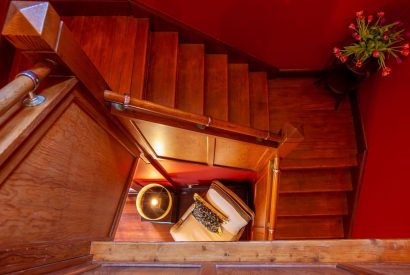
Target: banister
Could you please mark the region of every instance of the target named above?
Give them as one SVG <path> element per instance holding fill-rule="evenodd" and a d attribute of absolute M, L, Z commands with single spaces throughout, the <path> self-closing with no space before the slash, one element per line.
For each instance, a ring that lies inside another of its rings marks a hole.
<path fill-rule="evenodd" d="M 0 89 L 0 117 L 11 108 L 15 104 L 26 96 L 35 89 L 39 84 L 27 75 L 22 74 L 18 74 L 15 79 Z M 55 63 L 51 61 L 42 61 L 37 63 L 30 69 L 28 71 L 38 78 L 38 82 L 42 80 L 50 73 L 53 68 Z"/>
<path fill-rule="evenodd" d="M 283 138 L 281 135 L 267 131 L 263 131 L 217 119 L 202 115 L 195 114 L 172 108 L 153 103 L 148 101 L 132 98 L 126 95 L 122 95 L 105 89 L 104 96 L 106 101 L 119 104 L 125 108 L 125 110 L 131 110 L 180 122 L 195 124 L 199 130 L 209 129 L 208 130 L 216 129 L 233 135 L 237 134 L 255 141 L 253 142 L 274 147 L 278 147 L 281 142 L 282 144 Z"/>

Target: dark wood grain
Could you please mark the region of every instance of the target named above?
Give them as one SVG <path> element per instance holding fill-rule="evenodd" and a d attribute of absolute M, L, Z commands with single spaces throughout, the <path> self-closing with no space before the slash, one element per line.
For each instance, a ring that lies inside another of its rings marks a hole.
<path fill-rule="evenodd" d="M 210 117 L 218 119 L 228 121 L 228 72 L 227 55 L 211 55 L 207 54 L 205 57 L 205 114 Z"/>
<path fill-rule="evenodd" d="M 0 271 L 2 274 L 15 271 L 38 267 L 50 264 L 67 259 L 79 257 L 87 257 L 90 253 L 90 241 L 78 241 L 72 240 L 68 242 L 48 242 L 33 244 L 28 243 L 24 245 L 16 246 L 2 246 L 0 253 Z M 47 272 L 47 267 L 45 266 L 42 268 L 26 271 L 31 274 L 39 274 L 41 270 Z M 52 265 L 50 270 L 54 270 L 64 268 L 64 263 L 59 266 Z"/>
<path fill-rule="evenodd" d="M 305 193 L 307 192 L 348 191 L 352 190 L 350 169 L 321 169 L 319 170 L 284 170 L 281 174 L 281 180 L 279 188 L 279 193 Z"/>
<path fill-rule="evenodd" d="M 134 47 L 135 47 L 134 53 L 132 78 L 130 91 L 131 97 L 142 99 L 143 97 L 146 81 L 147 54 L 148 45 L 149 41 L 149 19 L 142 19 L 138 18 L 137 21 L 137 27 Z"/>
<path fill-rule="evenodd" d="M 277 210 L 277 217 L 288 216 L 312 216 L 335 215 L 344 215 L 348 214 L 347 203 L 345 194 L 342 192 L 338 192 L 334 193 L 310 193 L 288 194 L 281 194 L 278 199 Z"/>
<path fill-rule="evenodd" d="M 177 85 L 176 108 L 189 112 L 203 115 L 204 109 L 204 45 L 200 44 L 179 44 L 178 67 L 177 75 L 178 75 Z"/>
<path fill-rule="evenodd" d="M 249 83 L 249 79 L 248 64 L 228 64 L 228 77 L 229 101 L 228 99 L 229 107 L 229 122 L 235 123 L 246 126 L 250 127 L 250 102 Z"/>
<path fill-rule="evenodd" d="M 343 224 L 343 218 L 340 216 L 336 216 L 334 217 L 279 217 L 276 222 L 275 231 L 275 239 L 329 239 L 342 238 L 344 237 Z"/>
<path fill-rule="evenodd" d="M 269 119 L 269 100 L 267 76 L 266 72 L 251 72 L 249 75 L 249 80 L 250 106 L 250 122 L 252 127 L 257 129 L 264 130 L 270 130 Z"/>
<path fill-rule="evenodd" d="M 149 62 L 148 75 L 148 85 L 146 95 L 146 99 L 155 103 L 170 107 L 175 107 L 175 98 L 176 80 L 178 45 L 178 34 L 175 32 L 152 32 L 150 38 Z"/>

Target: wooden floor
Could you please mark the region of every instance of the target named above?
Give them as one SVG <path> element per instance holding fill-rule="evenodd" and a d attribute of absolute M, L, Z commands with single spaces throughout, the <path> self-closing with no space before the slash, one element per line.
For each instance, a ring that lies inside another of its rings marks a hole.
<path fill-rule="evenodd" d="M 146 221 L 141 221 L 141 217 L 138 213 L 136 209 L 135 203 L 136 195 L 128 197 L 117 229 L 115 237 L 115 241 L 142 241 L 146 242 L 173 241 L 172 237 L 169 232 L 172 225 L 168 224 L 156 224 Z"/>

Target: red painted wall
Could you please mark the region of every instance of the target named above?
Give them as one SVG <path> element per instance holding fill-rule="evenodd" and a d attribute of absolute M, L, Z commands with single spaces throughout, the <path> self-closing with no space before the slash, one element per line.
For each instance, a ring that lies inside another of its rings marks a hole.
<path fill-rule="evenodd" d="M 410 73 L 410 59 L 401 64 L 393 66 L 393 72 L 389 77 L 383 78 L 378 76 L 368 81 L 360 92 L 360 103 L 368 144 L 368 158 L 365 170 L 361 196 L 359 202 L 357 215 L 353 230 L 353 237 L 392 238 L 398 237 L 405 238 L 410 238 L 410 91 L 409 87 Z"/>
<path fill-rule="evenodd" d="M 410 5 L 408 0 L 280 0 L 200 0 L 196 1 L 188 0 L 137 0 L 190 26 L 219 39 L 264 61 L 280 68 L 301 69 L 322 69 L 331 55 L 332 48 L 343 40 L 350 33 L 347 27 L 351 21 L 356 11 L 363 9 L 373 12 L 383 9 L 388 13 L 393 10 L 397 20 L 406 14 L 401 11 L 402 5 Z"/>

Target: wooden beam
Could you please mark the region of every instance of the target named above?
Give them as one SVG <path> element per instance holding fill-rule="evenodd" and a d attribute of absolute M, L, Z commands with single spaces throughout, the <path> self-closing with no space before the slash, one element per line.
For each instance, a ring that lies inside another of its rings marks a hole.
<path fill-rule="evenodd" d="M 357 239 L 353 240 L 326 240 L 257 242 L 191 242 L 157 243 L 101 242 L 92 242 L 91 253 L 96 261 L 135 262 L 228 262 L 264 262 L 287 263 L 333 263 L 344 262 L 355 263 L 360 262 L 364 263 L 383 262 L 410 262 L 410 239 L 387 239 L 383 240 L 377 239 Z"/>
<path fill-rule="evenodd" d="M 104 106 L 103 91 L 109 87 L 94 65 L 82 49 L 60 17 L 54 9 L 48 2 L 31 1 L 12 1 L 10 5 L 9 11 L 1 34 L 16 47 L 24 52 L 26 56 L 35 61 L 50 59 L 72 72 L 97 99 Z"/>

